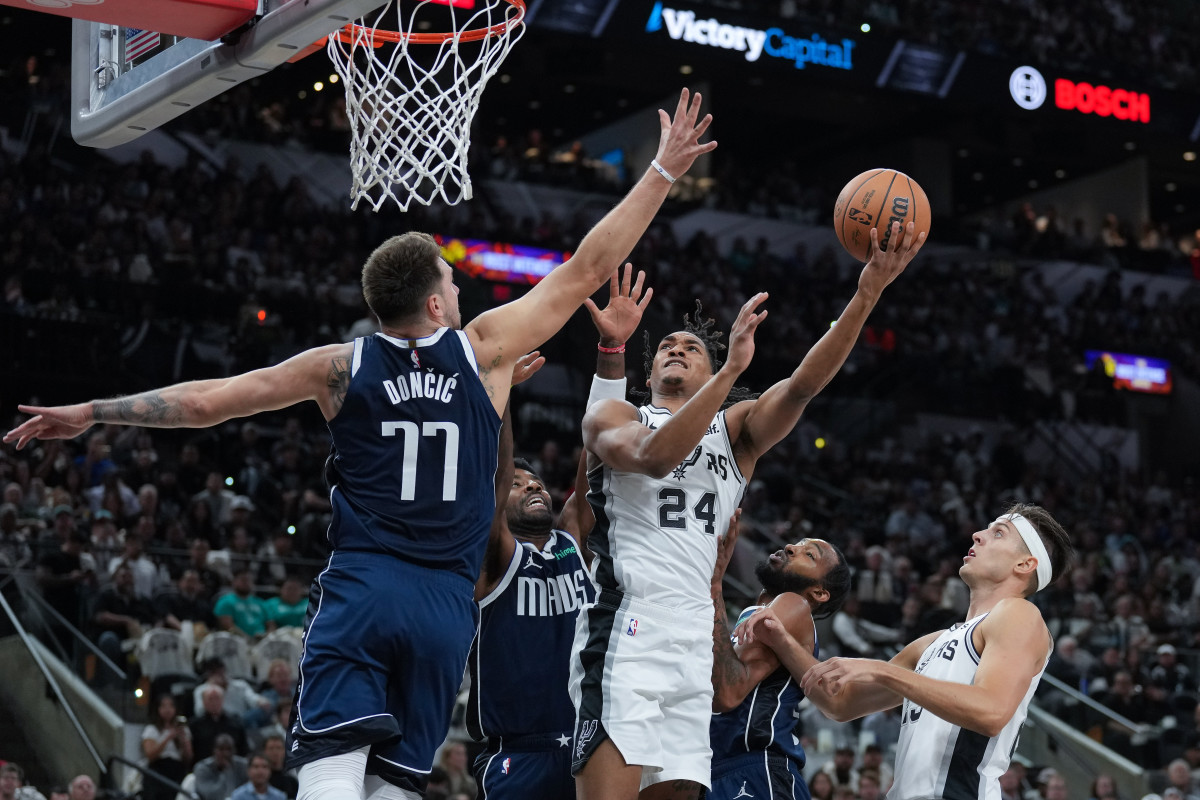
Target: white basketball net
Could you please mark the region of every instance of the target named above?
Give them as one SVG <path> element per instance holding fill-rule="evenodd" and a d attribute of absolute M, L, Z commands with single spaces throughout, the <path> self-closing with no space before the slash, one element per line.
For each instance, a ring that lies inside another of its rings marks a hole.
<path fill-rule="evenodd" d="M 351 128 L 352 209 L 365 199 L 377 212 L 389 197 L 405 211 L 413 200 L 429 206 L 437 196 L 450 206 L 472 197 L 472 184 L 467 170 L 470 127 L 484 89 L 523 32 L 524 3 L 517 0 L 483 0 L 484 7 L 471 12 L 457 11 L 440 3 L 427 10 L 433 0 L 419 0 L 407 16 L 397 0 L 384 7 L 371 23 L 360 18 L 345 41 L 336 33 L 329 37 L 327 51 L 345 86 L 347 112 Z M 421 34 L 446 29 L 428 22 L 432 13 L 437 25 L 455 31 L 440 43 L 420 43 Z M 401 42 L 372 47 L 376 29 L 399 31 Z M 473 42 L 469 38 L 489 29 L 493 32 Z"/>

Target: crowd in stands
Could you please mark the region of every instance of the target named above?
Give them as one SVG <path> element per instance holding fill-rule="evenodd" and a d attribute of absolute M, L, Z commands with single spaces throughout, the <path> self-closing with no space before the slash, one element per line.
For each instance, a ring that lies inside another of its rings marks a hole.
<path fill-rule="evenodd" d="M 1040 700 L 1118 752 L 1163 771 L 1162 798 L 1200 796 L 1200 490 L 1192 476 L 1115 468 L 1073 474 L 1027 457 L 1028 425 L 1048 418 L 1123 425 L 1125 401 L 1099 371 L 1082 366 L 1084 348 L 1165 356 L 1190 378 L 1200 377 L 1200 305 L 1193 293 L 1147 297 L 1144 288 L 1123 289 L 1119 267 L 1167 272 L 1183 258 L 1200 278 L 1200 231 L 1189 239 L 1151 225 L 1136 235 L 1111 219 L 1090 239 L 1052 214 L 1023 208 L 994 233 L 994 252 L 924 259 L 890 288 L 831 394 L 880 396 L 883 383 L 901 412 L 934 411 L 1005 421 L 1005 429 L 941 434 L 892 430 L 813 445 L 835 412 L 816 403 L 806 421 L 761 464 L 744 502 L 743 536 L 729 575 L 751 587 L 754 564 L 781 543 L 818 534 L 841 545 L 855 569 L 855 595 L 820 638 L 826 652 L 886 657 L 894 646 L 963 616 L 967 596 L 956 574 L 970 534 L 1016 498 L 1043 504 L 1071 531 L 1082 560 L 1067 582 L 1037 597 L 1058 641 L 1048 673 L 1135 723 L 1132 729 L 1047 686 Z M 307 587 L 324 558 L 329 507 L 321 469 L 330 441 L 318 414 L 299 409 L 201 432 L 102 427 L 80 440 L 0 448 L 0 582 L 14 569 L 65 622 L 83 631 L 109 660 L 146 678 L 177 673 L 152 668 L 154 630 L 177 632 L 196 680 L 184 692 L 150 679 L 142 753 L 155 770 L 210 800 L 295 797 L 295 779 L 281 769 L 294 660 L 249 658 L 263 644 L 280 645 L 303 623 Z M 374 244 L 398 229 L 451 232 L 463 224 L 421 206 L 405 215 L 334 215 L 316 206 L 300 182 L 280 187 L 265 169 L 249 176 L 196 161 L 176 171 L 146 159 L 124 166 L 92 157 L 85 171 L 32 156 L 19 162 L 0 156 L 0 276 L 5 284 L 0 316 L 14 377 L 3 410 L 7 428 L 34 377 L 64 401 L 148 386 L 259 367 L 301 349 L 373 330 L 356 288 L 359 266 Z M 772 255 L 764 242 L 737 242 L 725 252 L 705 233 L 680 242 L 666 225 L 656 225 L 634 253 L 655 288 L 652 335 L 664 334 L 695 301 L 726 327 L 747 295 L 769 287 L 774 313 L 747 380 L 760 389 L 793 368 L 852 293 L 858 274 L 832 250 Z M 1150 10 L 1135 17 L 1121 0 L 1072 6 L 1114 23 L 1086 44 L 1058 20 L 1067 7 L 1049 0 L 1013 3 L 1044 24 L 1035 35 L 1012 14 L 1000 26 L 975 4 L 783 0 L 782 12 L 846 21 L 863 16 L 906 32 L 949 30 L 981 50 L 1005 53 L 1026 40 L 1090 69 L 1096 54 L 1182 82 L 1199 38 Z M 838 727 L 809 712 L 801 720 L 810 751 L 812 795 L 821 800 L 876 800 L 888 785 L 888 747 L 896 741 L 894 713 Z M 491 176 L 608 187 L 610 173 L 576 148 L 559 149 L 533 136 L 480 149 L 475 163 Z M 829 205 L 824 190 L 802 189 L 795 164 L 767 176 L 731 169 L 717 176 L 714 207 L 796 220 Z M 207 110 L 219 128 L 268 129 L 275 138 L 345 137 L 335 93 L 302 117 L 279 103 L 260 109 L 236 91 Z M 474 235 L 570 250 L 584 232 L 584 221 L 550 213 L 537 220 L 471 211 L 467 230 Z M 559 502 L 570 491 L 578 432 L 525 421 L 516 436 Z M 1035 259 L 1063 257 L 1115 268 L 1068 301 L 1040 278 Z M 465 745 L 450 744 L 431 780 L 431 797 L 474 796 Z M 1063 778 L 1015 764 L 1005 779 L 1005 800 L 1062 800 Z M 70 631 L 27 599 L 21 611 L 65 657 L 89 663 Z M 0 800 L 41 800 L 14 768 L 0 767 Z M 48 800 L 92 800 L 85 775 Z M 244 643 L 196 661 L 205 640 Z M 172 789 L 146 783 L 148 800 L 171 800 Z M 113 671 L 92 665 L 94 685 L 113 684 Z M 640 385 L 642 364 L 630 358 L 631 386 Z M 1113 797 L 1099 779 L 1090 794 L 1097 800 Z M 1031 367 L 1048 378 L 1027 382 Z"/>
<path fill-rule="evenodd" d="M 777 6 L 780 16 L 857 29 L 866 21 L 881 32 L 948 49 L 972 51 L 1101 75 L 1140 76 L 1164 87 L 1194 87 L 1197 80 L 1197 65 L 1200 61 L 1200 29 L 1185 5 L 1168 3 L 1137 4 L 1126 0 L 999 0 L 987 3 L 959 3 L 952 0 L 850 0 L 779 0 Z M 738 8 L 750 12 L 762 11 L 759 3 L 746 0 L 713 0 L 713 5 Z"/>

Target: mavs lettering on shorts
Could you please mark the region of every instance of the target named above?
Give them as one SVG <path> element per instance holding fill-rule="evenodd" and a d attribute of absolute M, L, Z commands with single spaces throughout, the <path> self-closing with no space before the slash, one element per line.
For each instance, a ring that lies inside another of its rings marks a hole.
<path fill-rule="evenodd" d="M 579 609 L 595 600 L 595 591 L 575 541 L 568 533 L 556 530 L 541 550 L 529 543 L 518 542 L 512 561 L 498 586 L 480 602 L 480 626 L 468 661 L 472 678 L 467 718 L 468 732 L 476 739 L 498 736 L 510 737 L 573 731 L 575 711 L 567 691 L 571 650 Z"/>
<path fill-rule="evenodd" d="M 495 504 L 494 479 L 500 420 L 479 379 L 474 355 L 465 334 L 444 327 L 428 337 L 406 341 L 380 334 L 355 340 L 349 387 L 341 410 L 329 423 L 335 449 L 329 463 L 333 517 L 329 534 L 333 550 L 389 553 L 421 566 L 453 571 L 473 582 L 479 574 Z"/>

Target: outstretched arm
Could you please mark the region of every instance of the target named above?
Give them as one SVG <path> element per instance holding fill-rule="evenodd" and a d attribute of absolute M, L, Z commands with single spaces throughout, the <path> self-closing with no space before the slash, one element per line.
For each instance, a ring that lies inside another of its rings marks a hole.
<path fill-rule="evenodd" d="M 503 577 L 516 549 L 516 542 L 508 528 L 506 520 L 506 506 L 512 488 L 514 471 L 513 454 L 514 450 L 510 404 L 506 404 L 502 417 L 502 423 L 498 443 L 497 468 L 495 476 L 496 507 L 491 526 L 481 573 L 476 583 L 475 600 L 479 601 L 494 589 Z M 534 375 L 546 362 L 537 350 L 518 359 L 513 376 L 514 386 Z"/>
<path fill-rule="evenodd" d="M 728 359 L 718 372 L 661 427 L 652 430 L 639 421 L 636 409 L 628 403 L 609 400 L 597 404 L 584 416 L 584 446 L 607 465 L 618 470 L 657 477 L 665 476 L 694 450 L 724 402 L 738 377 L 753 357 L 755 330 L 768 313 L 755 311 L 767 298 L 767 293 L 758 293 L 744 304 L 731 331 Z"/>
<path fill-rule="evenodd" d="M 806 692 L 812 687 L 835 697 L 844 692 L 889 691 L 950 723 L 991 737 L 997 735 L 1011 719 L 1033 680 L 1044 665 L 1051 646 L 1049 634 L 1037 608 L 1027 601 L 1015 598 L 1001 601 L 975 631 L 981 651 L 979 664 L 972 684 L 964 684 L 931 678 L 917 673 L 913 667 L 897 663 L 898 656 L 888 663 L 863 659 L 831 659 L 810 670 L 802 682 Z M 947 651 L 932 657 L 967 658 L 967 653 Z M 932 634 L 923 640 L 927 647 L 937 635 Z M 909 653 L 909 660 L 920 655 Z"/>
<path fill-rule="evenodd" d="M 587 234 L 571 259 L 553 271 L 522 298 L 481 315 L 465 328 L 482 368 L 489 370 L 484 382 L 499 414 L 508 395 L 508 368 L 516 356 L 541 345 L 559 330 L 576 310 L 632 251 L 668 194 L 671 184 L 657 171 L 649 167 L 630 193 Z M 715 148 L 717 142 L 699 143 L 711 121 L 711 115 L 699 116 L 701 97 L 683 90 L 673 117 L 660 109 L 660 143 L 656 160 L 674 178 L 684 174 L 698 156 Z"/>
<path fill-rule="evenodd" d="M 730 521 L 728 531 L 720 541 L 716 566 L 713 573 L 711 590 L 714 606 L 713 651 L 714 658 L 712 677 L 714 691 L 713 710 L 720 713 L 735 709 L 755 687 L 778 668 L 781 662 L 778 656 L 762 643 L 741 641 L 735 646 L 731 637 L 727 619 L 726 605 L 723 596 L 723 577 L 735 547 L 739 531 L 738 521 L 741 513 L 739 508 Z M 811 656 L 814 630 L 810 606 L 805 598 L 793 593 L 784 593 L 773 600 L 770 607 L 789 631 L 789 635 L 807 644 Z M 798 680 L 803 673 L 794 673 Z"/>
<path fill-rule="evenodd" d="M 97 422 L 162 428 L 209 427 L 230 419 L 283 408 L 308 399 L 317 400 L 326 419 L 332 419 L 340 409 L 350 382 L 350 362 L 353 352 L 353 344 L 336 344 L 305 351 L 277 365 L 227 378 L 187 382 L 134 395 L 59 407 L 18 406 L 19 410 L 35 416 L 3 436 L 6 443 L 16 441 L 19 450 L 35 439 L 60 439 L 77 437 Z"/>
<path fill-rule="evenodd" d="M 899 244 L 886 252 L 880 252 L 878 245 L 879 229 L 871 229 L 872 257 L 861 273 L 857 291 L 837 321 L 810 350 L 791 377 L 772 386 L 755 401 L 731 409 L 728 416 L 740 466 L 747 475 L 759 457 L 791 431 L 809 402 L 827 385 L 838 372 L 856 343 L 862 328 L 885 288 L 899 275 L 915 256 L 925 241 L 925 234 L 915 235 L 911 221 L 901 242 L 899 223 L 893 223 L 892 240 Z"/>
<path fill-rule="evenodd" d="M 625 348 L 627 342 L 639 325 L 647 305 L 653 295 L 652 287 L 643 291 L 645 273 L 640 269 L 634 282 L 632 264 L 627 263 L 623 270 L 613 274 L 610 280 L 609 302 L 602 311 L 589 297 L 585 303 L 599 336 L 596 370 L 587 407 L 589 408 L 601 399 L 624 399 L 626 390 L 625 369 Z M 590 567 L 591 555 L 586 546 L 586 540 L 595 522 L 594 514 L 587 500 L 587 450 L 583 449 L 578 463 L 574 491 L 564 504 L 559 517 L 558 527 L 573 534 L 581 548 L 581 555 Z"/>

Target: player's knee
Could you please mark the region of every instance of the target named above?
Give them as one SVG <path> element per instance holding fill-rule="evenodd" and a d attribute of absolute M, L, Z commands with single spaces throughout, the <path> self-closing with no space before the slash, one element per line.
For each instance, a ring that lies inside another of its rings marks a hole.
<path fill-rule="evenodd" d="M 297 800 L 362 800 L 367 758 L 369 748 L 364 747 L 350 753 L 326 757 L 302 766 L 299 771 L 298 778 L 299 786 Z"/>

